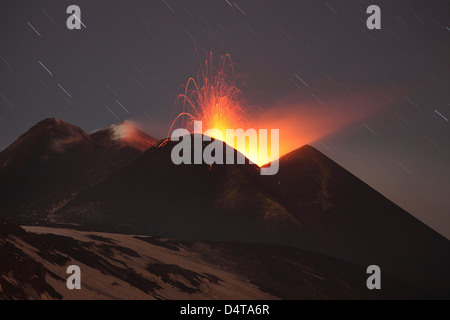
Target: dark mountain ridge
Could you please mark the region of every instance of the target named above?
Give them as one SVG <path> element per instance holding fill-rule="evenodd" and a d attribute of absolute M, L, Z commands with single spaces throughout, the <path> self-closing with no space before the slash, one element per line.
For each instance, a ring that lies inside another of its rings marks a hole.
<path fill-rule="evenodd" d="M 22 221 L 31 221 L 35 215 L 38 221 L 82 189 L 99 181 L 111 172 L 127 164 L 138 157 L 143 152 L 133 145 L 127 145 L 125 141 L 120 141 L 120 146 L 116 143 L 107 144 L 86 134 L 82 129 L 58 119 L 50 118 L 42 121 L 31 128 L 6 149 L 0 153 L 0 200 L 1 204 L 0 215 Z M 152 144 L 156 140 L 148 136 L 148 143 Z M 146 138 L 142 132 L 142 141 Z"/>
<path fill-rule="evenodd" d="M 111 127 L 88 136 L 80 129 L 55 119 L 48 119 L 33 128 L 0 154 L 0 199 L 5 204 L 0 211 L 3 216 L 13 217 L 23 223 L 71 225 L 90 230 L 162 236 L 178 239 L 239 242 L 285 245 L 321 253 L 365 266 L 376 264 L 385 272 L 397 278 L 443 296 L 449 296 L 450 280 L 450 250 L 449 241 L 416 219 L 349 172 L 310 146 L 305 146 L 279 158 L 279 173 L 273 176 L 261 176 L 257 166 L 247 163 L 243 165 L 174 165 L 170 156 L 175 143 L 166 138 L 143 152 L 125 143 L 120 134 L 117 141 L 117 128 Z M 201 152 L 210 143 L 204 141 Z M 229 147 L 223 144 L 225 152 Z"/>

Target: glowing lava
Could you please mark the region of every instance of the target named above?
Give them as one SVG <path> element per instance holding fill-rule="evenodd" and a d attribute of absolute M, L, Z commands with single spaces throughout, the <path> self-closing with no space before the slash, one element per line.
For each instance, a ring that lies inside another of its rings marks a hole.
<path fill-rule="evenodd" d="M 320 101 L 308 97 L 303 93 L 294 92 L 264 107 L 264 112 L 254 107 L 249 107 L 241 89 L 248 83 L 242 74 L 236 74 L 229 54 L 221 57 L 217 64 L 213 64 L 213 56 L 211 52 L 209 57 L 202 62 L 195 77 L 189 79 L 183 89 L 183 93 L 178 95 L 175 101 L 175 118 L 169 131 L 169 137 L 172 129 L 183 128 L 190 132 L 194 131 L 194 121 L 202 121 L 202 132 L 212 129 L 218 130 L 222 137 L 226 137 L 226 129 L 241 129 L 245 131 L 251 128 L 256 130 L 265 129 L 269 132 L 273 129 L 279 129 L 279 156 L 284 155 L 306 144 L 316 143 L 325 137 L 330 135 L 353 123 L 361 121 L 387 106 L 386 101 L 379 97 L 379 90 L 367 89 L 351 96 L 338 94 L 321 97 Z M 224 141 L 229 145 L 235 148 L 256 164 L 261 166 L 277 159 L 277 155 L 271 155 L 271 138 L 269 133 L 268 139 L 268 152 L 259 152 L 260 147 L 252 147 L 247 143 L 245 147 L 240 146 L 234 141 Z M 213 138 L 224 140 L 219 136 L 212 134 Z"/>
<path fill-rule="evenodd" d="M 169 135 L 177 121 L 181 121 L 181 127 L 187 129 L 192 132 L 194 121 L 202 121 L 202 129 L 203 133 L 209 129 L 214 129 L 220 131 L 221 135 L 215 134 L 210 135 L 214 138 L 222 140 L 226 135 L 226 129 L 243 129 L 245 132 L 249 127 L 249 120 L 250 114 L 255 108 L 249 107 L 240 88 L 244 83 L 243 78 L 235 74 L 230 55 L 221 56 L 218 65 L 214 65 L 213 60 L 213 54 L 210 53 L 209 58 L 204 61 L 199 70 L 196 77 L 190 78 L 184 87 L 184 92 L 178 95 L 175 104 L 176 109 L 179 113 L 173 122 L 169 131 Z M 235 148 L 256 164 L 261 165 L 271 162 L 268 155 L 260 155 L 257 148 L 249 148 L 248 144 L 245 148 L 240 147 L 233 141 L 224 141 L 229 145 Z"/>

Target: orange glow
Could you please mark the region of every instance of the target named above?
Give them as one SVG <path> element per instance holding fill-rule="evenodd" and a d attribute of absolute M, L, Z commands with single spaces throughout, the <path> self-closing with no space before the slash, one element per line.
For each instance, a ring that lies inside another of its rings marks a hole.
<path fill-rule="evenodd" d="M 275 160 L 279 157 L 305 145 L 310 144 L 351 124 L 363 119 L 385 107 L 386 103 L 376 91 L 349 95 L 342 97 L 330 97 L 321 101 L 311 99 L 305 100 L 305 95 L 301 96 L 297 94 L 282 100 L 275 106 L 266 108 L 263 114 L 260 109 L 246 105 L 246 100 L 240 88 L 245 85 L 242 76 L 235 74 L 231 60 L 230 55 L 221 56 L 218 65 L 214 65 L 212 52 L 209 57 L 203 62 L 196 76 L 189 79 L 183 89 L 183 93 L 178 95 L 175 101 L 175 110 L 177 114 L 169 130 L 169 136 L 176 123 L 181 123 L 180 127 L 194 132 L 194 121 L 202 121 L 202 134 L 209 129 L 215 129 L 219 131 L 222 137 L 214 134 L 209 134 L 214 138 L 222 140 L 236 149 L 257 165 L 261 166 Z M 245 131 L 250 128 L 254 128 L 258 136 L 259 129 L 267 129 L 268 154 L 262 154 L 258 148 L 247 143 L 244 149 L 232 141 L 226 141 L 226 129 L 241 129 Z M 279 152 L 278 156 L 270 154 L 271 146 L 271 129 L 279 129 Z"/>
<path fill-rule="evenodd" d="M 294 95 L 284 98 L 276 105 L 266 109 L 260 117 L 254 121 L 253 126 L 256 128 L 280 128 L 280 138 L 279 151 L 280 157 L 290 152 L 307 144 L 313 144 L 318 142 L 322 139 L 337 132 L 350 125 L 358 123 L 383 109 L 388 106 L 387 102 L 374 90 L 348 96 L 334 97 L 324 105 L 318 102 L 314 99 L 307 99 L 298 95 Z"/>
<path fill-rule="evenodd" d="M 218 62 L 218 66 L 214 65 L 212 52 L 207 60 L 205 60 L 195 78 L 190 78 L 184 88 L 184 92 L 178 95 L 175 102 L 176 109 L 179 113 L 173 122 L 169 131 L 169 135 L 177 121 L 181 121 L 181 127 L 193 132 L 194 126 L 194 121 L 202 121 L 202 129 L 203 133 L 209 129 L 217 129 L 221 134 L 210 134 L 214 139 L 226 140 L 226 129 L 243 129 L 245 132 L 250 126 L 249 117 L 254 108 L 248 106 L 240 87 L 242 85 L 243 79 L 235 74 L 231 58 L 229 54 L 222 56 Z M 236 144 L 225 141 L 258 165 L 262 165 L 267 163 L 268 157 L 260 156 L 256 147 L 250 148 L 247 143 L 245 148 L 241 148 Z"/>

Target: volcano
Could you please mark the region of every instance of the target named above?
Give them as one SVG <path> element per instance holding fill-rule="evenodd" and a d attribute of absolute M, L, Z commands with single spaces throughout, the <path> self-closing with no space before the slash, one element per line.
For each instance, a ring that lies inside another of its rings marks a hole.
<path fill-rule="evenodd" d="M 171 160 L 171 153 L 175 142 L 165 139 L 144 152 L 138 159 L 91 188 L 86 190 L 55 212 L 55 218 L 64 223 L 74 222 L 107 231 L 141 233 L 185 239 L 198 239 L 207 240 L 260 242 L 269 239 L 271 243 L 287 243 L 291 237 L 306 236 L 301 225 L 282 205 L 278 203 L 268 194 L 259 189 L 254 179 L 259 175 L 258 167 L 249 163 L 242 165 L 174 165 Z M 97 222 L 91 217 L 102 217 Z M 223 142 L 224 149 L 230 148 Z M 202 143 L 204 148 L 208 143 Z M 236 158 L 238 152 L 234 150 Z"/>
<path fill-rule="evenodd" d="M 175 143 L 166 138 L 146 149 L 153 141 L 144 134 L 132 135 L 135 139 L 125 139 L 122 135 L 129 124 L 121 124 L 87 135 L 79 128 L 56 119 L 48 119 L 36 125 L 0 154 L 1 199 L 6 205 L 2 207 L 2 215 L 26 224 L 64 226 L 71 225 L 84 230 L 157 236 L 190 241 L 194 240 L 284 246 L 318 253 L 361 266 L 378 265 L 382 272 L 422 290 L 426 297 L 450 297 L 450 248 L 449 241 L 422 223 L 346 170 L 311 146 L 305 146 L 281 157 L 279 161 L 279 172 L 273 176 L 260 176 L 259 167 L 247 161 L 245 165 L 174 165 L 171 160 L 171 152 Z"/>
<path fill-rule="evenodd" d="M 117 132 L 126 127 L 126 132 L 116 138 L 112 129 L 106 129 L 89 135 L 80 128 L 59 119 L 51 118 L 37 123 L 0 154 L 0 200 L 2 204 L 0 211 L 0 215 L 17 219 L 22 221 L 32 219 L 41 219 L 82 189 L 99 181 L 113 171 L 127 164 L 138 157 L 143 151 L 146 146 L 151 146 L 156 140 L 140 131 L 128 123 L 119 124 L 114 128 Z M 125 135 L 131 131 L 133 135 Z"/>
<path fill-rule="evenodd" d="M 133 233 L 141 233 L 181 239 L 278 244 L 310 250 L 362 265 L 376 264 L 389 273 L 405 281 L 421 286 L 426 290 L 448 293 L 450 275 L 446 266 L 450 266 L 450 250 L 449 241 L 425 225 L 353 175 L 312 147 L 307 145 L 280 158 L 280 169 L 278 174 L 271 176 L 260 176 L 258 166 L 249 164 L 241 165 L 174 165 L 171 161 L 170 154 L 175 142 L 164 140 L 145 152 L 136 160 L 98 184 L 80 194 L 54 214 L 65 223 L 74 222 L 87 225 L 91 228 Z M 92 217 L 101 217 L 102 221 L 93 221 Z"/>
<path fill-rule="evenodd" d="M 274 176 L 262 176 L 260 180 L 266 192 L 270 194 L 307 229 L 328 246 L 319 248 L 315 247 L 310 248 L 335 257 L 363 265 L 377 264 L 384 270 L 409 283 L 415 283 L 423 288 L 432 288 L 433 291 L 448 295 L 450 286 L 450 244 L 448 240 L 421 222 L 349 172 L 311 146 L 305 146 L 280 158 L 280 172 Z"/>

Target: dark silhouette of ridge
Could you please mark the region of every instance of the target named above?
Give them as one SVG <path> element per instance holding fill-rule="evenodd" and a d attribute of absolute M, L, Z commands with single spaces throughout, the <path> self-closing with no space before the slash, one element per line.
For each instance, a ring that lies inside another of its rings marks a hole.
<path fill-rule="evenodd" d="M 259 174 L 259 167 L 248 163 L 244 165 L 174 165 L 171 159 L 171 151 L 175 143 L 167 139 L 149 149 L 132 163 L 81 194 L 59 210 L 56 214 L 65 223 L 76 220 L 76 223 L 93 225 L 110 230 L 133 232 L 182 238 L 210 239 L 228 241 L 263 241 L 267 239 L 275 243 L 286 243 L 290 237 L 298 238 L 297 231 L 304 229 L 285 208 L 253 185 L 253 178 Z M 223 143 L 224 155 L 230 147 Z M 238 151 L 232 150 L 236 156 Z M 209 143 L 203 143 L 203 148 Z"/>
<path fill-rule="evenodd" d="M 331 246 L 320 250 L 324 253 L 367 266 L 373 264 L 379 265 L 381 269 L 392 273 L 401 278 L 421 284 L 425 288 L 432 286 L 437 290 L 448 295 L 450 291 L 450 246 L 448 240 L 408 213 L 362 181 L 311 146 L 304 146 L 280 158 L 280 167 L 278 175 L 261 177 L 261 181 L 266 191 L 286 207 L 289 212 L 308 230 L 312 230 L 317 237 Z"/>
<path fill-rule="evenodd" d="M 2 205 L 0 209 L 0 215 L 6 217 L 13 217 L 18 220 L 41 219 L 82 189 L 99 181 L 113 171 L 127 164 L 139 156 L 143 152 L 133 144 L 129 145 L 122 139 L 119 146 L 116 142 L 106 143 L 106 139 L 101 143 L 87 134 L 80 128 L 59 119 L 49 118 L 38 123 L 31 128 L 6 149 L 0 152 L 0 201 Z M 148 143 L 152 144 L 156 140 L 136 130 L 135 134 L 139 136 L 141 143 L 148 137 Z"/>
<path fill-rule="evenodd" d="M 380 266 L 383 272 L 440 297 L 450 297 L 450 250 L 449 241 L 311 146 L 305 146 L 279 158 L 279 172 L 273 176 L 261 176 L 257 166 L 248 163 L 241 165 L 220 164 L 176 165 L 172 162 L 171 153 L 176 143 L 165 139 L 147 149 L 145 145 L 154 143 L 154 139 L 133 129 L 134 135 L 123 135 L 124 123 L 88 135 L 79 128 L 57 119 L 47 119 L 37 124 L 0 154 L 0 216 L 13 218 L 22 223 L 61 225 L 71 225 L 90 230 L 163 236 L 177 239 L 240 242 L 285 245 L 328 255 L 366 267 L 373 264 Z M 237 151 L 223 144 L 224 152 L 230 148 L 236 157 Z M 203 142 L 200 152 L 211 142 Z"/>

